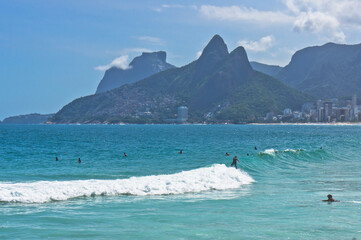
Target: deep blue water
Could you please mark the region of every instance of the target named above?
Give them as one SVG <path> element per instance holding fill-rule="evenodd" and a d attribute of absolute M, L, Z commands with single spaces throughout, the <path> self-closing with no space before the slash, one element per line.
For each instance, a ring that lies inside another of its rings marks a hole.
<path fill-rule="evenodd" d="M 0 125 L 0 239 L 230 239 L 361 239 L 361 126 L 321 126 L 197 125 Z M 330 193 L 342 202 L 329 204 L 321 201 Z M 228 168 L 235 154 L 240 159 L 239 170 Z M 77 163 L 79 156 L 83 162 Z M 180 148 L 184 153 L 178 155 Z M 231 156 L 224 156 L 227 151 Z M 129 157 L 123 156 L 124 151 Z"/>

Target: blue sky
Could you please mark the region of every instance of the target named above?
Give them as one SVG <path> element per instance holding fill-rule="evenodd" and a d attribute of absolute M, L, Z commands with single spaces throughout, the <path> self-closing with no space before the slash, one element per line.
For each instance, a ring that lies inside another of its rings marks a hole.
<path fill-rule="evenodd" d="M 324 44 L 331 41 L 350 44 L 361 43 L 361 0 L 288 0 L 190 1 L 184 0 L 162 1 L 157 0 L 153 1 L 140 0 L 136 1 L 108 0 L 101 1 L 89 0 L 67 1 L 40 1 L 2 0 L 0 7 L 0 120 L 8 116 L 35 112 L 44 113 L 52 113 L 57 111 L 63 106 L 76 98 L 94 93 L 106 69 L 116 58 L 115 65 L 125 67 L 133 57 L 140 55 L 142 51 L 151 51 L 166 50 L 169 62 L 177 66 L 181 66 L 195 60 L 202 49 L 214 34 L 221 34 L 231 51 L 240 44 L 246 48 L 250 60 L 271 64 L 286 65 L 295 51 L 308 46 Z"/>

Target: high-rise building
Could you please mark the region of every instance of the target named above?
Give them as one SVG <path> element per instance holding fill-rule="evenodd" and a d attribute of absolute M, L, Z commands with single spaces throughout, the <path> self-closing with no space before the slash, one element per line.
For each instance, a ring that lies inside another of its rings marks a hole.
<path fill-rule="evenodd" d="M 182 123 L 187 121 L 188 119 L 188 108 L 185 106 L 182 106 L 178 107 L 178 115 L 177 122 L 178 122 Z"/>
<path fill-rule="evenodd" d="M 333 102 L 331 101 L 326 101 L 322 104 L 324 104 L 324 114 L 323 118 L 324 117 L 323 121 L 330 122 L 332 119 L 332 108 Z"/>
<path fill-rule="evenodd" d="M 358 118 L 358 111 L 357 100 L 357 96 L 355 93 L 352 97 L 351 108 L 351 121 L 357 120 Z"/>
<path fill-rule="evenodd" d="M 357 103 L 357 96 L 355 93 L 352 97 L 352 108 L 356 107 Z"/>
<path fill-rule="evenodd" d="M 323 107 L 319 107 L 317 111 L 317 121 L 322 122 L 320 121 L 324 121 L 324 108 Z"/>

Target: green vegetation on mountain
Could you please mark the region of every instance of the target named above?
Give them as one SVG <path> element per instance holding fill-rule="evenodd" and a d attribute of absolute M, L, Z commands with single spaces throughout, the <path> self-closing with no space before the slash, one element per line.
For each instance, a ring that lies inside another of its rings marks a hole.
<path fill-rule="evenodd" d="M 361 44 L 353 45 L 345 45 L 330 43 L 320 46 L 310 47 L 297 51 L 293 56 L 290 63 L 282 69 L 276 77 L 283 82 L 295 88 L 320 98 L 328 98 L 345 96 L 349 96 L 353 94 L 361 95 Z"/>
<path fill-rule="evenodd" d="M 77 99 L 64 107 L 50 120 L 55 123 L 114 123 L 121 122 L 144 123 L 161 123 L 168 119 L 176 117 L 177 107 L 182 105 L 189 106 L 190 122 L 244 122 L 257 121 L 258 117 L 263 117 L 268 112 L 280 113 L 286 107 L 295 109 L 300 108 L 303 103 L 310 100 L 309 96 L 289 87 L 272 77 L 253 70 L 243 47 L 239 47 L 229 53 L 226 45 L 220 35 L 215 35 L 203 51 L 199 59 L 183 67 L 170 69 L 156 74 L 130 85 L 126 85 L 110 91 Z"/>
<path fill-rule="evenodd" d="M 31 113 L 33 114 L 20 115 L 16 116 L 12 116 L 4 119 L 1 123 L 1 120 L 0 123 L 5 124 L 43 124 L 47 122 L 49 118 L 53 117 L 55 115 L 53 114 L 45 114 Z"/>

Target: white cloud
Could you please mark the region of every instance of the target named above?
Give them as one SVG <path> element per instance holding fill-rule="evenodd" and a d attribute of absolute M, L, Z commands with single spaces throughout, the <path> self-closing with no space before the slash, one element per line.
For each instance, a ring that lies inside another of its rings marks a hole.
<path fill-rule="evenodd" d="M 306 13 L 302 13 L 299 15 L 294 23 L 294 29 L 297 31 L 304 31 L 319 32 L 323 30 L 324 29 L 335 29 L 339 28 L 339 23 L 337 19 L 329 15 L 325 14 L 321 12 L 308 12 Z"/>
<path fill-rule="evenodd" d="M 116 67 L 122 69 L 129 69 L 128 61 L 129 57 L 128 55 L 123 55 L 113 60 L 110 64 L 104 65 L 99 66 L 95 67 L 95 70 L 101 71 L 105 71 L 112 67 Z"/>
<path fill-rule="evenodd" d="M 165 42 L 161 39 L 156 37 L 148 36 L 141 36 L 137 38 L 138 40 L 143 41 L 150 44 L 157 45 L 163 45 L 164 43 Z"/>
<path fill-rule="evenodd" d="M 231 6 L 226 6 L 204 5 L 198 8 L 199 14 L 207 19 L 222 21 L 237 22 L 251 22 L 258 25 L 270 25 L 292 24 L 295 32 L 308 32 L 316 34 L 321 38 L 326 38 L 329 40 L 339 42 L 345 42 L 347 30 L 361 32 L 361 0 L 283 0 L 286 9 L 275 11 L 264 11 L 248 7 L 235 5 Z"/>
<path fill-rule="evenodd" d="M 179 4 L 175 4 L 171 5 L 167 4 L 164 4 L 160 7 L 165 8 L 183 8 L 186 6 Z"/>
<path fill-rule="evenodd" d="M 225 21 L 251 21 L 260 23 L 265 24 L 277 23 L 281 24 L 292 23 L 294 18 L 288 14 L 277 11 L 276 12 L 270 11 L 260 11 L 256 9 L 244 7 L 234 6 L 220 6 L 206 5 L 202 5 L 199 9 L 200 14 L 207 18 Z"/>
<path fill-rule="evenodd" d="M 340 24 L 338 20 L 334 17 L 330 15 L 326 14 L 322 12 L 310 12 L 305 13 L 301 12 L 294 23 L 294 31 L 301 32 L 306 31 L 316 33 L 322 33 L 323 31 L 328 34 L 333 41 L 340 42 L 345 42 L 345 35 L 340 29 Z"/>
<path fill-rule="evenodd" d="M 258 41 L 254 41 L 242 40 L 238 42 L 238 45 L 241 46 L 250 51 L 259 52 L 263 52 L 267 50 L 274 45 L 274 37 L 270 35 L 268 36 L 263 37 Z"/>
<path fill-rule="evenodd" d="M 159 12 L 163 12 L 163 10 L 168 9 L 186 9 L 186 8 L 190 9 L 197 10 L 198 7 L 195 5 L 190 5 L 174 4 L 164 4 L 159 7 L 153 9 L 154 11 Z"/>
<path fill-rule="evenodd" d="M 348 28 L 354 28 L 358 29 L 361 23 L 361 1 L 357 0 L 287 0 L 283 0 L 289 10 L 296 15 L 296 19 L 294 23 L 294 30 L 301 32 L 306 31 L 326 35 L 331 40 L 338 42 L 344 42 L 346 37 L 344 30 Z"/>
<path fill-rule="evenodd" d="M 202 54 L 203 51 L 198 51 L 196 54 L 196 58 L 198 59 Z"/>

